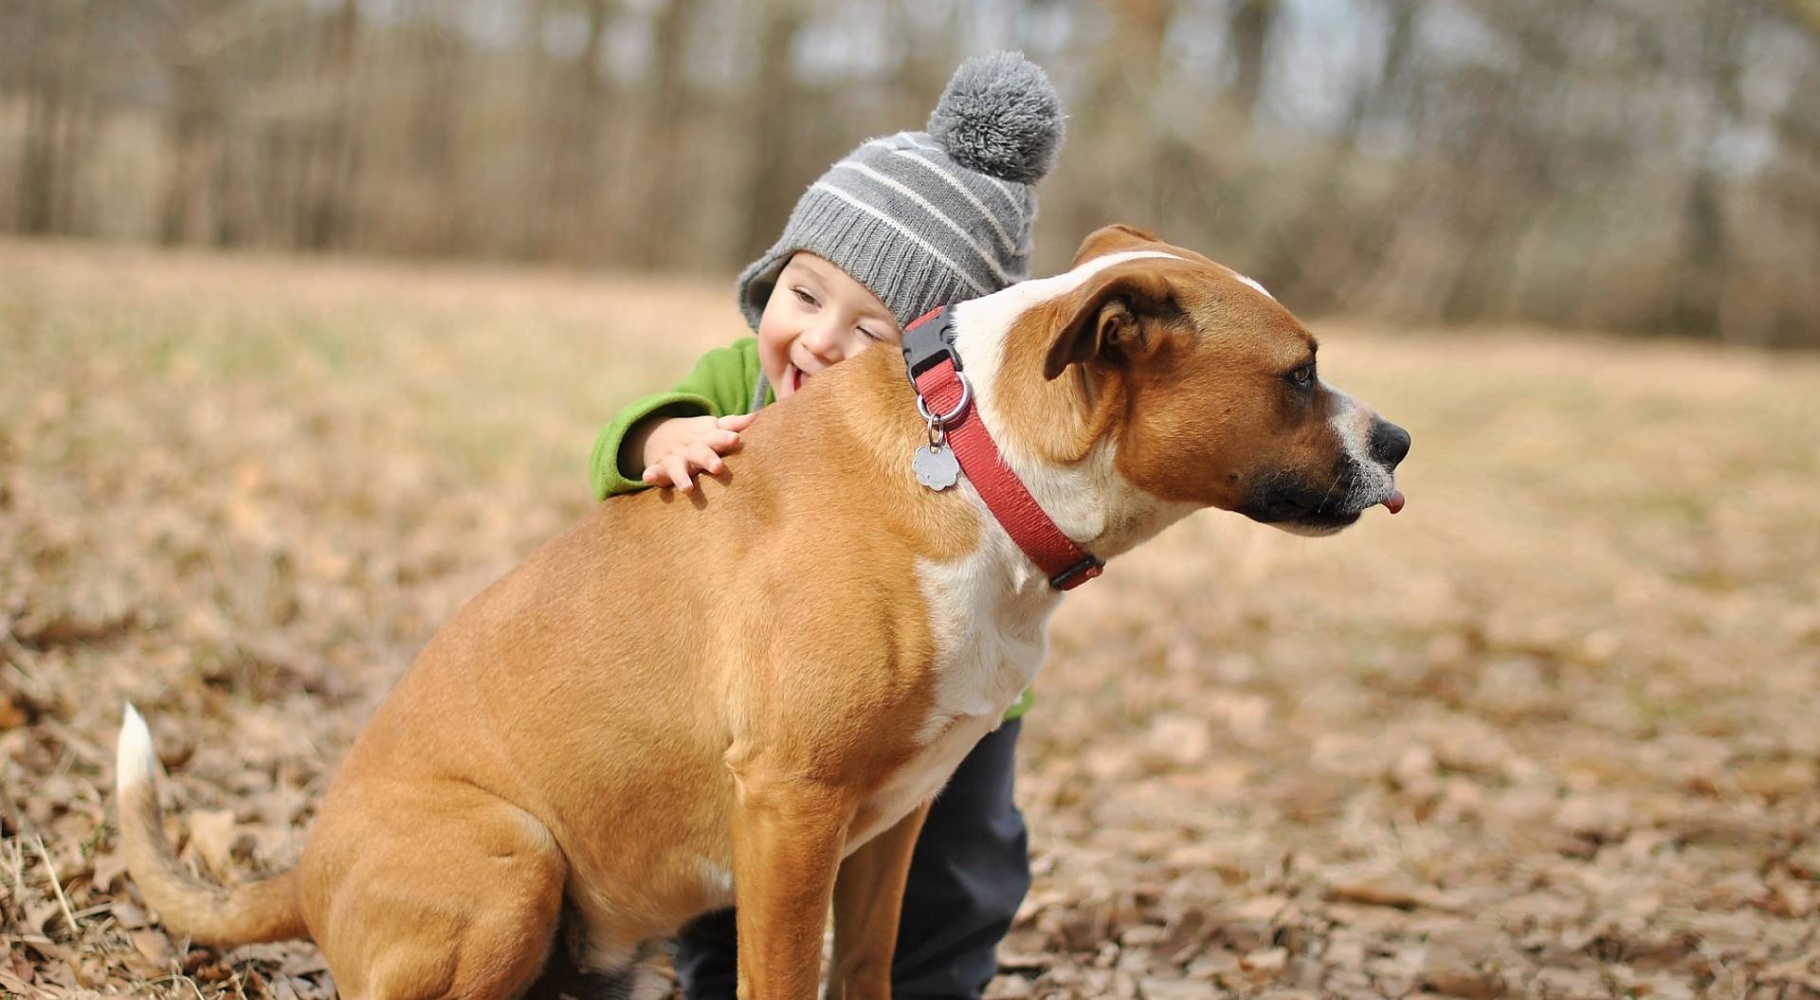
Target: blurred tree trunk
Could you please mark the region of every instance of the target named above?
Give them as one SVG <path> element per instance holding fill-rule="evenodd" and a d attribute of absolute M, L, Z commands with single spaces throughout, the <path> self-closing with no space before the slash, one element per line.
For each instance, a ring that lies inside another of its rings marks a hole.
<path fill-rule="evenodd" d="M 1230 47 L 1235 67 L 1235 81 L 1233 87 L 1233 101 L 1249 120 L 1256 121 L 1266 72 L 1269 45 L 1280 13 L 1279 0 L 1240 0 L 1229 21 Z"/>
<path fill-rule="evenodd" d="M 1820 40 L 1820 0 L 1782 0 L 1782 6 L 1790 16 L 1812 39 Z"/>
<path fill-rule="evenodd" d="M 694 193 L 691 188 L 698 175 L 686 169 L 684 150 L 687 128 L 693 105 L 687 69 L 688 46 L 701 0 L 668 0 L 655 19 L 653 35 L 654 62 L 635 162 L 642 176 L 635 188 L 641 194 L 631 205 L 640 222 L 633 233 L 625 233 L 634 249 L 633 260 L 643 268 L 673 267 L 681 262 L 688 211 Z"/>
<path fill-rule="evenodd" d="M 412 94 L 408 150 L 424 189 L 434 193 L 434 200 L 418 205 L 423 214 L 415 219 L 421 251 L 444 254 L 464 244 L 468 218 L 446 207 L 462 204 L 460 168 L 457 157 L 459 114 L 463 96 L 465 46 L 457 28 L 448 21 L 456 12 L 437 0 L 418 0 L 414 5 L 415 59 L 419 61 L 418 85 Z"/>
<path fill-rule="evenodd" d="M 1414 47 L 1414 32 L 1417 9 L 1415 0 L 1379 0 L 1378 7 L 1387 27 L 1387 37 L 1383 54 L 1374 71 L 1363 80 L 1352 96 L 1343 142 L 1349 150 L 1356 151 L 1366 124 L 1374 119 L 1391 116 L 1393 96 L 1410 73 Z"/>
<path fill-rule="evenodd" d="M 160 239 L 166 246 L 187 243 L 202 229 L 207 210 L 207 197 L 212 185 L 211 178 L 218 111 L 215 91 L 201 56 L 194 51 L 187 31 L 181 26 L 167 42 L 166 69 L 171 86 L 171 102 L 166 121 L 166 140 L 169 153 L 169 170 L 163 202 Z"/>
<path fill-rule="evenodd" d="M 63 84 L 61 67 L 52 66 L 51 47 L 33 46 L 27 77 L 29 82 L 19 190 L 21 225 L 23 232 L 35 235 L 55 232 L 56 189 L 59 173 L 57 133 L 63 117 Z"/>
<path fill-rule="evenodd" d="M 965 50 L 961 42 L 969 26 L 962 18 L 964 5 L 947 5 L 946 9 L 934 8 L 920 0 L 889 0 L 882 4 L 890 38 L 896 47 L 892 55 L 898 66 L 892 89 L 896 100 L 882 110 L 890 118 L 890 125 L 881 124 L 874 131 L 894 130 L 899 127 L 920 128 Z M 931 17 L 931 9 L 941 13 L 941 17 Z"/>
<path fill-rule="evenodd" d="M 520 182 L 518 196 L 525 208 L 512 241 L 515 254 L 532 259 L 614 259 L 614 227 L 633 224 L 603 210 L 601 191 L 612 187 L 605 175 L 612 169 L 601 155 L 613 108 L 611 81 L 602 70 L 609 27 L 620 6 L 613 0 L 534 0 L 529 4 L 524 51 L 527 136 L 517 172 Z M 550 51 L 550 29 L 572 27 L 574 14 L 579 14 L 582 33 L 575 55 L 559 61 Z"/>
<path fill-rule="evenodd" d="M 515 256 L 536 259 L 549 254 L 551 223 L 555 215 L 556 166 L 558 150 L 562 141 L 560 119 L 553 111 L 557 87 L 551 68 L 551 59 L 545 37 L 554 5 L 553 0 L 530 0 L 526 6 L 519 60 L 523 68 L 523 92 L 526 105 L 525 128 L 517 161 L 521 186 L 514 199 L 518 204 L 517 230 L 509 240 Z"/>
<path fill-rule="evenodd" d="M 1076 137 L 1062 157 L 1079 156 L 1086 188 L 1102 195 L 1071 202 L 1068 229 L 1079 236 L 1114 220 L 1156 227 L 1168 212 L 1159 202 L 1156 178 L 1159 153 L 1152 137 L 1154 125 L 1152 106 L 1159 74 L 1165 65 L 1164 46 L 1175 11 L 1175 0 L 1116 0 L 1105 8 L 1113 23 L 1095 45 L 1090 35 L 1081 36 L 1091 47 L 1079 57 L 1089 68 L 1080 97 L 1069 107 L 1070 130 Z M 1096 148 L 1081 153 L 1081 136 L 1092 136 Z"/>
<path fill-rule="evenodd" d="M 801 186 L 791 154 L 798 144 L 799 97 L 793 62 L 796 36 L 808 19 L 803 0 L 765 0 L 759 5 L 758 52 L 759 63 L 754 86 L 746 92 L 742 116 L 747 126 L 747 143 L 752 152 L 744 203 L 745 221 L 736 253 L 743 260 L 755 259 L 771 246 L 786 223 Z"/>
<path fill-rule="evenodd" d="M 1700 72 L 1711 107 L 1696 123 L 1697 151 L 1692 160 L 1682 207 L 1681 248 L 1668 327 L 1684 331 L 1717 330 L 1724 287 L 1728 243 L 1724 204 L 1724 184 L 1715 167 L 1714 148 L 1725 132 L 1743 118 L 1738 47 L 1741 33 L 1737 9 L 1730 5 L 1711 5 L 1705 8 L 1701 33 Z"/>
<path fill-rule="evenodd" d="M 1315 174 L 1327 178 L 1259 256 L 1258 274 L 1293 300 L 1315 310 L 1342 308 L 1357 301 L 1360 288 L 1379 272 L 1408 203 L 1421 195 L 1422 185 L 1406 181 L 1391 186 L 1391 194 L 1367 197 L 1361 193 L 1362 179 L 1379 167 L 1378 159 L 1361 147 L 1369 125 L 1408 121 L 1407 81 L 1419 71 L 1415 32 L 1418 0 L 1377 0 L 1376 11 L 1383 21 L 1386 42 L 1374 68 L 1360 78 L 1350 98 L 1344 128 Z"/>
<path fill-rule="evenodd" d="M 545 144 L 552 170 L 543 194 L 545 249 L 540 256 L 589 257 L 588 247 L 600 239 L 600 206 L 598 196 L 603 166 L 599 153 L 604 120 L 612 105 L 608 79 L 600 72 L 604 46 L 613 6 L 608 0 L 583 0 L 584 34 L 580 52 L 554 75 L 559 84 L 554 92 L 542 94 L 542 117 L 546 124 Z"/>
<path fill-rule="evenodd" d="M 300 214 L 303 221 L 302 247 L 318 252 L 347 246 L 353 212 L 350 202 L 358 168 L 357 133 L 354 122 L 355 60 L 359 23 L 358 0 L 342 0 L 324 24 L 316 62 L 316 82 L 322 97 L 312 141 L 305 155 L 307 201 Z"/>
<path fill-rule="evenodd" d="M 76 228 L 76 203 L 82 180 L 83 154 L 94 115 L 87 89 L 87 43 L 92 30 L 92 6 L 86 1 L 40 6 L 30 27 L 25 83 L 25 116 L 19 184 L 20 226 L 28 234 L 66 233 Z"/>

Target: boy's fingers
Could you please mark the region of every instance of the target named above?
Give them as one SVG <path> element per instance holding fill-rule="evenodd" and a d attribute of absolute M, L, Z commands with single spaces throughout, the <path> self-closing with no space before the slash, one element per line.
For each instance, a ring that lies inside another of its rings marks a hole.
<path fill-rule="evenodd" d="M 682 454 L 674 454 L 665 459 L 664 466 L 672 485 L 680 492 L 689 492 L 693 487 L 692 470 L 687 459 Z"/>
<path fill-rule="evenodd" d="M 729 415 L 718 419 L 717 423 L 721 429 L 735 432 L 746 429 L 757 418 L 758 414 L 754 413 Z"/>
<path fill-rule="evenodd" d="M 728 430 L 717 431 L 707 442 L 715 452 L 723 454 L 735 447 L 739 443 L 740 437 L 736 431 Z"/>
<path fill-rule="evenodd" d="M 707 443 L 697 443 L 688 449 L 688 459 L 694 466 L 711 474 L 717 474 L 724 468 L 724 464 L 716 450 Z"/>

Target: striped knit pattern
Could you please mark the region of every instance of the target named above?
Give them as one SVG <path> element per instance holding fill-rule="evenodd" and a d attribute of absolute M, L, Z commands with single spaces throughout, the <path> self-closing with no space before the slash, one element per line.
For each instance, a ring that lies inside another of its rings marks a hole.
<path fill-rule="evenodd" d="M 1061 136 L 1060 106 L 1042 71 L 1015 54 L 1004 53 L 963 64 L 930 121 L 945 128 L 940 137 L 927 132 L 903 132 L 865 142 L 835 164 L 800 197 L 778 242 L 739 277 L 740 306 L 755 330 L 780 272 L 792 254 L 805 250 L 834 263 L 877 295 L 903 325 L 932 309 L 990 293 L 1027 277 L 1036 200 L 1033 185 L 1048 169 Z M 976 155 L 979 132 L 991 140 L 1007 121 L 1035 138 L 1013 132 L 1008 151 L 990 148 Z"/>

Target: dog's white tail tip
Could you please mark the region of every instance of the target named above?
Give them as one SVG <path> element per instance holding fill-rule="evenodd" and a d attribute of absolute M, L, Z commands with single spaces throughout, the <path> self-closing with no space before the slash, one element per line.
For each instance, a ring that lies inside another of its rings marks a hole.
<path fill-rule="evenodd" d="M 143 718 L 130 703 L 125 706 L 118 742 L 116 767 L 117 787 L 123 790 L 129 787 L 154 784 L 161 767 L 154 748 L 150 732 Z"/>

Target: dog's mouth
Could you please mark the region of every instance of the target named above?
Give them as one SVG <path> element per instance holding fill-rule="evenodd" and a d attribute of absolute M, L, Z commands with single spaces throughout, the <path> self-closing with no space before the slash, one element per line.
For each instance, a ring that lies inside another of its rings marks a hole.
<path fill-rule="evenodd" d="M 1294 533 L 1312 536 L 1326 535 L 1336 533 L 1357 522 L 1362 512 L 1331 512 L 1307 511 L 1295 515 L 1266 522 Z"/>
<path fill-rule="evenodd" d="M 1390 482 L 1382 482 L 1379 476 L 1361 477 L 1352 468 L 1340 470 L 1331 482 L 1320 483 L 1301 477 L 1286 475 L 1274 476 L 1254 490 L 1236 511 L 1256 521 L 1304 535 L 1323 535 L 1335 533 L 1357 522 L 1365 510 L 1381 505 L 1395 515 L 1405 504 L 1404 495 Z"/>

